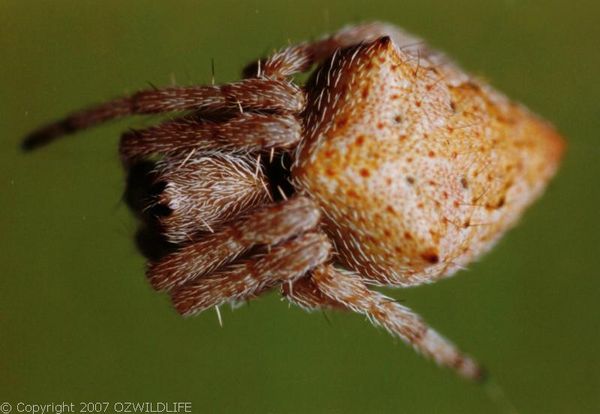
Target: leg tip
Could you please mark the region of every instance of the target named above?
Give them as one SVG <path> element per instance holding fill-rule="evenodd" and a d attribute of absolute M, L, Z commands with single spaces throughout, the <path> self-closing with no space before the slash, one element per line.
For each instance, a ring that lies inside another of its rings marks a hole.
<path fill-rule="evenodd" d="M 45 142 L 44 141 L 46 140 L 41 139 L 39 135 L 34 133 L 35 134 L 28 135 L 20 144 L 20 149 L 24 152 L 30 152 L 34 150 L 39 147 L 43 146 Z"/>
<path fill-rule="evenodd" d="M 34 131 L 25 137 L 20 146 L 23 151 L 28 152 L 43 146 L 62 136 L 74 132 L 74 129 L 69 122 L 65 121 L 55 123 Z"/>

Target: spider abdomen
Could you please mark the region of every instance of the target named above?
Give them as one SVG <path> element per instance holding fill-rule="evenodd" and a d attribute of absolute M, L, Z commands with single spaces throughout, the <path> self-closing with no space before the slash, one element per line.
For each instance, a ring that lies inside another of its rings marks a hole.
<path fill-rule="evenodd" d="M 300 149 L 293 174 L 298 187 L 312 195 L 319 202 L 325 217 L 325 228 L 334 242 L 343 264 L 384 284 L 415 285 L 451 274 L 485 251 L 518 219 L 525 207 L 537 197 L 556 170 L 562 149 L 562 141 L 552 128 L 523 108 L 512 103 L 495 91 L 468 77 L 450 64 L 439 64 L 441 57 L 423 49 L 402 49 L 388 37 L 376 42 L 343 50 L 323 64 L 308 87 L 308 107 L 306 115 L 306 141 Z"/>

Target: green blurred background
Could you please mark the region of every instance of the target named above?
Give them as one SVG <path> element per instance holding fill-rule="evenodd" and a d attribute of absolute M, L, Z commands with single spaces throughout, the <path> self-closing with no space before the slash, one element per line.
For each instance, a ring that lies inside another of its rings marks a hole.
<path fill-rule="evenodd" d="M 144 261 L 132 242 L 136 224 L 121 199 L 124 178 L 116 153 L 119 132 L 126 127 L 148 125 L 147 119 L 117 122 L 65 140 L 34 154 L 21 154 L 17 144 L 26 132 L 75 108 L 156 84 L 209 83 L 214 58 L 217 83 L 235 80 L 244 63 L 276 47 L 322 34 L 348 23 L 373 19 L 384 19 L 418 33 L 511 96 L 552 120 L 568 138 L 569 149 L 561 170 L 541 201 L 530 210 L 519 225 L 487 257 L 451 279 L 429 286 L 387 292 L 422 313 L 430 323 L 484 363 L 512 403 L 522 413 L 600 413 L 600 218 L 600 68 L 600 3 L 596 1 L 455 1 L 441 0 L 367 1 L 125 1 L 0 1 L 0 8 L 0 309 L 0 401 L 54 402 L 69 401 L 191 401 L 196 413 L 490 413 L 511 411 L 491 386 L 474 386 L 420 358 L 411 349 L 371 326 L 361 316 L 337 313 L 307 314 L 270 295 L 237 310 L 223 309 L 224 326 L 220 328 L 213 310 L 191 319 L 181 319 L 170 307 L 166 297 L 154 293 L 144 278 Z"/>

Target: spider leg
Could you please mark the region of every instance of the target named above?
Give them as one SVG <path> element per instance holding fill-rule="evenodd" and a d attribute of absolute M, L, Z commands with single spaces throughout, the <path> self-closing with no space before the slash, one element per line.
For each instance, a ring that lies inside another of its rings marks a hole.
<path fill-rule="evenodd" d="M 465 378 L 479 381 L 483 379 L 484 373 L 482 369 L 473 359 L 462 353 L 449 341 L 427 325 L 419 315 L 390 298 L 371 290 L 355 275 L 346 271 L 341 271 L 330 265 L 323 265 L 314 269 L 310 278 L 305 278 L 297 281 L 291 287 L 283 285 L 283 294 L 290 301 L 308 309 L 322 307 L 344 308 L 365 315 L 375 324 L 383 327 L 390 333 L 399 337 L 406 343 L 411 345 L 420 353 L 435 360 L 438 364 L 452 368 Z"/>
<path fill-rule="evenodd" d="M 172 243 L 184 243 L 194 239 L 199 232 L 213 232 L 217 227 L 254 207 L 268 202 L 270 195 L 270 189 L 262 168 L 257 168 L 257 158 L 249 154 L 213 153 L 209 154 L 192 152 L 166 156 L 159 160 L 155 169 L 155 184 L 163 190 L 153 198 L 154 203 L 148 206 L 146 218 L 159 225 L 157 229 Z"/>
<path fill-rule="evenodd" d="M 360 25 L 346 27 L 335 33 L 314 42 L 306 42 L 291 46 L 277 52 L 267 58 L 249 64 L 243 71 L 244 77 L 252 77 L 283 78 L 291 76 L 297 73 L 308 71 L 313 65 L 322 61 L 334 54 L 336 50 L 364 43 L 369 43 L 381 37 L 388 36 L 401 48 L 415 49 L 419 48 L 423 50 L 424 46 L 420 40 L 400 30 L 392 25 L 379 22 L 373 22 Z"/>
<path fill-rule="evenodd" d="M 269 114 L 245 112 L 223 122 L 217 122 L 189 116 L 165 122 L 156 126 L 140 130 L 132 130 L 122 135 L 120 146 L 120 153 L 124 164 L 129 165 L 134 161 L 142 157 L 157 153 L 166 154 L 178 151 L 204 151 L 208 150 L 233 151 L 257 151 L 273 148 L 289 148 L 301 140 L 302 127 L 297 117 L 291 114 Z"/>
<path fill-rule="evenodd" d="M 291 282 L 303 276 L 310 270 L 327 260 L 330 254 L 331 244 L 323 233 L 306 233 L 278 245 L 268 251 L 251 256 L 247 259 L 228 265 L 206 276 L 187 283 L 171 293 L 173 303 L 178 312 L 184 315 L 192 315 L 212 307 L 228 302 L 234 302 L 255 297 L 272 288 L 283 283 Z"/>
<path fill-rule="evenodd" d="M 207 275 L 222 265 L 230 262 L 247 250 L 256 245 L 273 245 L 317 227 L 320 216 L 319 210 L 310 199 L 298 196 L 279 203 L 263 206 L 237 218 L 214 233 L 209 234 L 154 263 L 150 264 L 147 274 L 152 285 L 158 290 L 170 290 L 203 275 Z"/>
<path fill-rule="evenodd" d="M 185 111 L 190 110 L 201 111 L 236 110 L 263 110 L 290 112 L 296 113 L 302 110 L 304 105 L 304 95 L 298 87 L 286 81 L 271 79 L 248 79 L 237 82 L 216 86 L 171 87 L 141 91 L 131 96 L 117 99 L 74 113 L 59 121 L 45 126 L 29 134 L 22 143 L 23 149 L 31 150 L 48 143 L 59 137 L 114 119 L 137 114 L 152 114 L 176 111 Z"/>
<path fill-rule="evenodd" d="M 291 283 L 282 284 L 281 289 L 282 296 L 289 301 L 309 312 L 315 310 L 330 308 L 340 310 L 347 310 L 348 308 L 340 302 L 325 295 L 320 289 L 313 279 L 312 275 L 306 275 L 308 276 L 299 279 Z"/>

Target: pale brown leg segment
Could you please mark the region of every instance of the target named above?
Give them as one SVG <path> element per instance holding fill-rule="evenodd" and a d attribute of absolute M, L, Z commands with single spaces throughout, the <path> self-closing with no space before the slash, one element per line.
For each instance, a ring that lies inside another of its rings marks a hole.
<path fill-rule="evenodd" d="M 273 148 L 283 149 L 289 148 L 301 140 L 302 128 L 298 118 L 292 114 L 266 114 L 247 112 L 239 114 L 231 119 L 221 122 L 216 122 L 195 117 L 187 117 L 165 122 L 156 126 L 141 130 L 134 130 L 124 133 L 121 138 L 120 149 L 121 158 L 126 165 L 140 158 L 154 154 L 167 154 L 179 151 L 204 151 L 208 150 L 253 152 Z"/>
<path fill-rule="evenodd" d="M 203 235 L 201 239 L 188 245 L 156 262 L 151 264 L 147 273 L 151 283 L 158 290 L 170 290 L 189 281 L 210 273 L 222 265 L 230 262 L 247 250 L 256 245 L 273 245 L 312 229 L 317 226 L 320 216 L 319 210 L 310 199 L 303 197 L 295 197 L 277 204 L 260 207 L 236 219 L 230 224 L 212 234 Z"/>
<path fill-rule="evenodd" d="M 405 342 L 411 345 L 420 353 L 435 360 L 439 364 L 454 369 L 462 376 L 469 379 L 478 381 L 483 378 L 483 371 L 475 361 L 466 355 L 461 353 L 454 345 L 431 328 L 418 315 L 408 308 L 385 296 L 369 289 L 357 276 L 347 272 L 338 270 L 331 265 L 325 265 L 315 268 L 310 277 L 298 281 L 290 287 L 283 284 L 283 294 L 291 301 L 305 308 L 332 307 L 343 308 L 366 315 L 373 323 L 383 327 L 393 335 L 400 337 Z"/>
<path fill-rule="evenodd" d="M 159 224 L 158 228 L 168 241 L 175 244 L 186 243 L 196 239 L 199 232 L 210 232 L 252 208 L 269 202 L 270 190 L 267 179 L 255 156 L 248 154 L 213 153 L 209 154 L 198 153 L 193 152 L 164 156 L 155 167 L 155 185 L 159 188 L 164 187 L 160 193 L 152 198 L 148 211 L 151 219 Z"/>
<path fill-rule="evenodd" d="M 328 260 L 331 244 L 323 233 L 306 233 L 278 245 L 267 251 L 253 256 L 249 258 L 226 266 L 210 274 L 192 281 L 173 291 L 172 296 L 173 303 L 178 312 L 184 315 L 192 315 L 212 307 L 228 302 L 235 302 L 252 298 L 280 284 L 290 283 L 306 274 L 309 270 Z"/>

